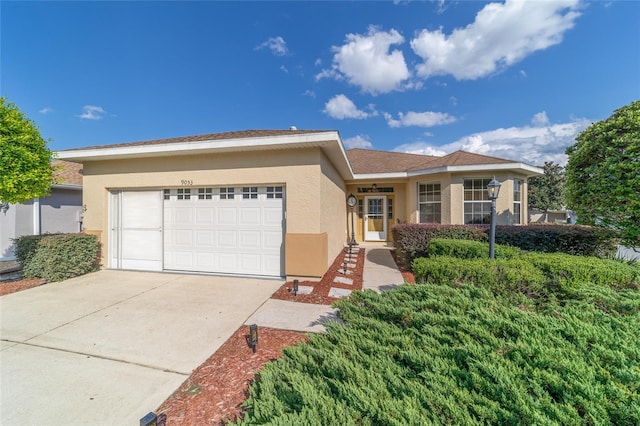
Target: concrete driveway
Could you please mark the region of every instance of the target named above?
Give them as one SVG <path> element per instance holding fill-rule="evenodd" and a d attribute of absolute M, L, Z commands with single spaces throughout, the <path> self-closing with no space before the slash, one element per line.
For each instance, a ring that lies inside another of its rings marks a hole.
<path fill-rule="evenodd" d="M 141 417 L 157 408 L 192 372 L 224 343 L 269 297 L 283 281 L 240 278 L 104 270 L 59 283 L 55 283 L 0 297 L 0 425 L 137 425 Z"/>

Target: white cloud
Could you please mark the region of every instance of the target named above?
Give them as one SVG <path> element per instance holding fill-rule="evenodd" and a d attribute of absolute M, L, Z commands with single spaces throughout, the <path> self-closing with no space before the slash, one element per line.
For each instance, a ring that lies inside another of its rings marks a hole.
<path fill-rule="evenodd" d="M 83 106 L 83 113 L 76 116 L 82 119 L 95 120 L 99 120 L 103 118 L 107 113 L 102 107 L 98 106 L 88 105 Z"/>
<path fill-rule="evenodd" d="M 422 30 L 410 43 L 413 51 L 425 61 L 417 66 L 418 75 L 426 78 L 437 75 L 453 75 L 457 80 L 474 79 L 486 76 L 518 62 L 534 52 L 545 49 L 561 42 L 564 33 L 573 27 L 575 21 L 579 16 L 580 0 L 529 1 L 507 0 L 503 3 L 489 3 L 476 16 L 475 21 L 464 28 L 458 28 L 448 35 L 442 32 L 442 28 L 434 31 Z"/>
<path fill-rule="evenodd" d="M 547 116 L 546 111 L 542 111 L 540 112 L 535 114 L 532 119 L 531 121 L 533 125 L 537 127 L 549 125 L 549 120 Z"/>
<path fill-rule="evenodd" d="M 316 97 L 316 93 L 314 91 L 308 90 L 304 90 L 306 91 L 302 94 L 305 96 L 308 96 L 315 99 Z"/>
<path fill-rule="evenodd" d="M 334 54 L 332 68 L 323 70 L 315 76 L 317 80 L 323 78 L 346 79 L 350 84 L 360 87 L 363 91 L 374 95 L 402 89 L 404 81 L 406 86 L 412 84 L 405 82 L 411 76 L 404 59 L 403 53 L 399 50 L 389 51 L 391 46 L 404 43 L 404 38 L 399 32 L 392 28 L 389 32 L 382 31 L 371 25 L 366 35 L 354 34 L 347 34 L 345 44 L 339 47 L 333 47 Z"/>
<path fill-rule="evenodd" d="M 425 112 L 418 112 L 410 111 L 406 113 L 399 112 L 399 119 L 395 119 L 388 113 L 383 113 L 388 125 L 393 128 L 413 126 L 424 127 L 432 127 L 438 125 L 450 124 L 456 121 L 456 118 L 446 113 L 434 112 L 429 111 Z"/>
<path fill-rule="evenodd" d="M 519 161 L 534 165 L 541 166 L 547 161 L 552 161 L 562 165 L 566 164 L 567 157 L 564 153 L 567 147 L 573 145 L 578 134 L 590 125 L 592 121 L 582 118 L 577 118 L 565 123 L 551 124 L 540 126 L 530 126 L 503 128 L 471 134 L 451 143 L 435 147 L 428 143 L 419 141 L 414 143 L 398 146 L 394 151 L 431 154 L 438 151 L 442 155 L 461 150 Z"/>
<path fill-rule="evenodd" d="M 289 70 L 283 65 L 282 65 L 279 67 L 281 68 L 279 69 L 285 73 L 289 73 Z"/>
<path fill-rule="evenodd" d="M 358 109 L 354 103 L 349 98 L 343 94 L 339 94 L 330 99 L 325 105 L 325 109 L 322 111 L 333 118 L 342 120 L 350 118 L 357 119 L 365 119 L 376 114 L 374 113 L 368 113 Z"/>
<path fill-rule="evenodd" d="M 288 51 L 285 40 L 280 36 L 275 37 L 271 37 L 266 41 L 257 46 L 254 50 L 260 50 L 266 48 L 268 48 L 274 55 L 278 56 L 282 56 L 287 55 Z"/>
<path fill-rule="evenodd" d="M 360 135 L 345 139 L 343 142 L 346 148 L 349 149 L 358 148 L 369 149 L 373 147 L 372 141 L 371 143 L 369 136 L 360 134 Z"/>
<path fill-rule="evenodd" d="M 50 107 L 45 107 L 38 111 L 38 112 L 45 115 L 50 113 L 54 111 L 54 109 Z"/>

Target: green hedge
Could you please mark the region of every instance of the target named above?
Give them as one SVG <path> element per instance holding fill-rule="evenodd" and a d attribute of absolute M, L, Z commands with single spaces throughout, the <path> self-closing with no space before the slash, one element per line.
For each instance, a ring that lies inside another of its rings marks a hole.
<path fill-rule="evenodd" d="M 537 224 L 524 226 L 496 226 L 496 243 L 517 247 L 527 251 L 550 252 L 561 252 L 569 254 L 607 258 L 611 258 L 616 254 L 618 241 L 617 233 L 606 228 L 563 224 Z"/>
<path fill-rule="evenodd" d="M 550 313 L 526 309 L 508 303 L 488 290 L 472 286 L 456 288 L 443 285 L 408 285 L 380 294 L 370 291 L 354 293 L 336 304 L 345 326 L 331 325 L 328 332 L 312 336 L 309 342 L 285 349 L 283 357 L 266 365 L 252 385 L 244 417 L 237 424 L 371 425 L 486 424 L 533 425 L 640 424 L 640 292 L 628 289 L 617 292 L 610 288 L 585 284 L 580 297 L 550 306 Z M 599 307 L 603 300 L 608 302 L 605 310 Z"/>
<path fill-rule="evenodd" d="M 528 251 L 551 252 L 561 252 L 570 254 L 611 258 L 616 254 L 618 238 L 616 232 L 604 228 L 573 225 L 555 224 L 545 225 L 509 226 L 496 226 L 496 243 L 516 247 Z M 428 243 L 435 238 L 456 239 L 488 242 L 489 227 L 480 225 L 450 225 L 428 224 L 401 224 L 393 227 L 392 231 L 396 250 L 399 257 L 405 264 L 410 265 L 415 258 L 428 256 Z"/>
<path fill-rule="evenodd" d="M 478 241 L 488 241 L 487 235 L 483 226 L 459 225 L 417 224 L 401 224 L 393 227 L 392 230 L 396 251 L 400 258 L 409 266 L 414 258 L 423 257 L 428 255 L 428 246 L 431 239 L 456 239 Z"/>
<path fill-rule="evenodd" d="M 489 258 L 489 244 L 477 241 L 462 240 L 444 239 L 436 238 L 430 240 L 428 248 L 428 257 L 445 256 L 449 256 L 459 258 L 471 259 L 476 258 Z M 494 253 L 496 258 L 512 258 L 520 254 L 521 250 L 516 247 L 512 247 L 496 244 Z"/>
<path fill-rule="evenodd" d="M 16 239 L 17 257 L 23 268 L 24 276 L 28 278 L 41 278 L 48 282 L 56 282 L 98 270 L 100 259 L 100 245 L 95 235 L 77 234 L 50 234 L 39 236 L 27 236 Z"/>
<path fill-rule="evenodd" d="M 557 253 L 527 253 L 516 258 L 508 259 L 462 259 L 446 256 L 431 258 L 419 258 L 414 260 L 412 266 L 418 283 L 445 285 L 472 284 L 502 293 L 518 291 L 529 296 L 539 296 L 555 292 L 566 293 L 587 282 L 602 286 L 610 286 L 617 289 L 624 288 L 640 288 L 640 264 L 615 260 L 576 256 Z"/>

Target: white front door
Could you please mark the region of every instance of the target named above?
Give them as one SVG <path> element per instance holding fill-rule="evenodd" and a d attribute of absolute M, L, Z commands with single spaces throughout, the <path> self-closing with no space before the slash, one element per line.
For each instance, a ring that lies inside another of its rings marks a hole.
<path fill-rule="evenodd" d="M 386 196 L 365 196 L 365 218 L 364 222 L 365 232 L 365 241 L 386 241 L 387 237 L 386 202 Z"/>
<path fill-rule="evenodd" d="M 162 271 L 163 217 L 163 207 L 162 192 L 158 190 L 151 191 L 111 191 L 111 219 L 110 268 L 155 271 Z"/>

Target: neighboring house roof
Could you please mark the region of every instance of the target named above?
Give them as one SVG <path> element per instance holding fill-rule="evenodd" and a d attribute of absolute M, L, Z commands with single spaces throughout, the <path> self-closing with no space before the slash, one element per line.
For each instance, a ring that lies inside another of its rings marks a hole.
<path fill-rule="evenodd" d="M 60 160 L 55 160 L 51 163 L 54 168 L 54 186 L 62 185 L 63 186 L 70 185 L 81 186 L 83 177 L 82 172 L 83 168 L 83 164 Z"/>
<path fill-rule="evenodd" d="M 442 157 L 363 149 L 352 149 L 345 152 L 338 131 L 306 130 L 299 130 L 292 128 L 288 130 L 251 130 L 208 134 L 97 146 L 59 151 L 58 157 L 78 162 L 95 160 L 183 155 L 197 155 L 215 152 L 250 151 L 318 147 L 329 157 L 344 179 L 400 178 L 418 175 L 449 172 L 500 170 L 513 170 L 532 177 L 543 173 L 540 168 L 515 161 L 462 151 L 457 151 Z"/>

